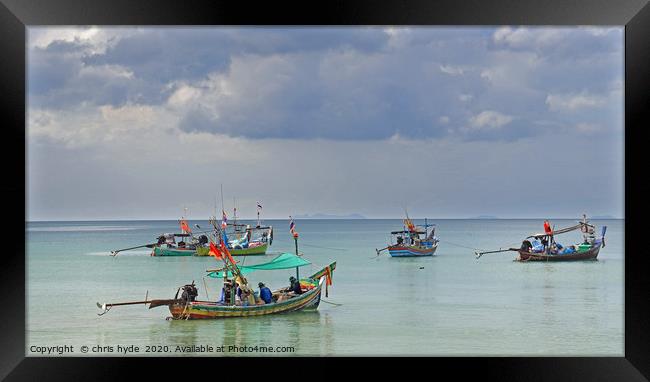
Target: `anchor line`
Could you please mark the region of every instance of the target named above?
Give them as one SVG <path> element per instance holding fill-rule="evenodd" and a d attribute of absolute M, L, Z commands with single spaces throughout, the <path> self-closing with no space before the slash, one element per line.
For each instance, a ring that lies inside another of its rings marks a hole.
<path fill-rule="evenodd" d="M 463 245 L 445 240 L 438 240 L 441 242 L 455 246 L 463 248 L 470 249 L 474 251 L 482 252 L 485 251 L 484 249 L 480 248 L 475 248 Z M 518 245 L 519 244 L 515 244 L 508 246 L 509 247 L 514 247 Z"/>
<path fill-rule="evenodd" d="M 337 306 L 342 306 L 343 304 L 334 303 L 326 300 L 325 299 L 321 299 L 322 303 L 323 302 Z"/>

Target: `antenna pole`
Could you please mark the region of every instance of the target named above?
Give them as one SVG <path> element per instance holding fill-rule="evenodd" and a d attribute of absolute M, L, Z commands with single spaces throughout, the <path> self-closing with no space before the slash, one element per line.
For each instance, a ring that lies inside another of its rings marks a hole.
<path fill-rule="evenodd" d="M 296 256 L 299 256 L 298 247 L 298 237 L 295 233 L 294 235 L 294 239 L 295 245 Z M 299 273 L 299 267 L 296 267 L 296 278 L 298 281 L 296 282 L 299 282 L 300 278 Z"/>

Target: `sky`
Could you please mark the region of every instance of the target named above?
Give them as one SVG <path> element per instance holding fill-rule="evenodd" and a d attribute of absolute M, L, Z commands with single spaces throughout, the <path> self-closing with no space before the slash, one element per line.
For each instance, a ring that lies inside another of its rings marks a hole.
<path fill-rule="evenodd" d="M 257 201 L 262 205 L 262 217 L 269 219 L 316 213 L 343 215 L 357 213 L 369 218 L 400 218 L 406 207 L 412 218 L 464 218 L 488 215 L 504 218 L 605 216 L 624 217 L 624 169 L 623 28 L 581 27 L 300 27 L 29 27 L 27 45 L 26 220 L 177 219 L 186 212 L 189 219 L 204 219 L 221 209 L 221 185 L 227 212 L 236 204 L 240 217 L 255 218 Z"/>

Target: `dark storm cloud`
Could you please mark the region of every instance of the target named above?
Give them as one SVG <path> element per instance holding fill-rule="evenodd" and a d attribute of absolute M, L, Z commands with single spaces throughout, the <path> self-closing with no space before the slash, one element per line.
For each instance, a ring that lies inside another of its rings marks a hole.
<path fill-rule="evenodd" d="M 188 132 L 208 132 L 248 138 L 323 138 L 345 140 L 384 139 L 396 135 L 414 138 L 459 137 L 470 140 L 513 140 L 540 134 L 549 129 L 566 129 L 578 124 L 598 124 L 598 120 L 613 121 L 621 116 L 621 106 L 610 102 L 571 102 L 571 96 L 610 101 L 609 95 L 622 79 L 622 35 L 620 29 L 555 28 L 420 28 L 146 28 L 107 40 L 105 49 L 93 49 L 93 40 L 53 41 L 48 46 L 31 48 L 29 54 L 29 102 L 34 108 L 67 109 L 83 104 L 122 106 L 128 104 L 159 105 L 163 108 L 175 91 L 186 85 L 201 91 L 199 96 L 177 106 L 180 130 Z M 472 121 L 485 112 L 508 117 L 499 119 L 499 126 L 473 126 Z M 563 110 L 559 101 L 574 105 Z M 539 128 L 539 120 L 546 122 L 545 129 Z M 555 108 L 550 111 L 549 96 Z"/>

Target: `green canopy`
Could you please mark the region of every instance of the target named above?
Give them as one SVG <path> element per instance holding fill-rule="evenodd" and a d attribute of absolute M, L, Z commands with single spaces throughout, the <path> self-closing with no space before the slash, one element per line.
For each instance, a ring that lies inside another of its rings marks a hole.
<path fill-rule="evenodd" d="M 240 272 L 244 275 L 257 270 L 270 270 L 289 269 L 303 266 L 311 264 L 311 263 L 291 253 L 283 253 L 271 261 L 266 263 L 246 266 L 239 266 Z M 220 271 L 211 271 L 207 276 L 214 278 L 223 278 L 226 272 L 224 270 Z M 234 276 L 228 271 L 228 278 L 232 278 Z"/>

